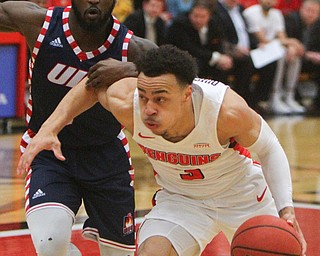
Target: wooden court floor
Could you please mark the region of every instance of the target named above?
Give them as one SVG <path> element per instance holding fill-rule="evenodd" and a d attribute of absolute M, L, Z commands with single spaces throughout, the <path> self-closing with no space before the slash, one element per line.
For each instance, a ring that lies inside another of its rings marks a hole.
<path fill-rule="evenodd" d="M 288 157 L 292 173 L 294 202 L 296 207 L 296 212 L 308 244 L 308 256 L 320 256 L 320 133 L 320 117 L 288 116 L 265 118 L 278 137 Z M 31 256 L 36 255 L 25 223 L 24 206 L 24 177 L 15 175 L 15 170 L 19 155 L 19 144 L 22 131 L 15 131 L 11 133 L 0 135 L 0 256 Z M 151 209 L 151 198 L 158 187 L 155 183 L 150 165 L 136 144 L 129 137 L 131 152 L 135 169 L 135 184 L 137 217 L 141 217 Z M 78 215 L 73 236 L 73 241 L 81 250 L 83 255 L 94 256 L 100 255 L 94 242 L 82 240 L 80 229 L 86 214 L 82 207 Z M 228 256 L 228 246 L 223 236 L 219 236 L 217 240 L 211 244 L 202 256 Z"/>

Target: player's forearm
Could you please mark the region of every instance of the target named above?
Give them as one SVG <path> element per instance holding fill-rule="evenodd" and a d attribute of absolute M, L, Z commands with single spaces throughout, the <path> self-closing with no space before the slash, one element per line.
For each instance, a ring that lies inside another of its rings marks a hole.
<path fill-rule="evenodd" d="M 273 196 L 276 204 L 277 210 L 279 211 L 286 207 L 293 205 L 292 198 L 292 186 L 291 175 L 288 161 L 285 153 L 278 140 L 266 122 L 263 119 L 260 134 L 258 140 L 251 146 L 248 149 L 256 152 L 262 165 L 262 169 L 268 185 Z"/>
<path fill-rule="evenodd" d="M 47 129 L 57 134 L 68 124 L 71 123 L 74 118 L 90 108 L 98 102 L 97 96 L 93 88 L 86 88 L 85 83 L 88 78 L 85 78 L 76 86 L 69 91 L 61 101 L 55 110 L 50 116 L 44 123 L 42 127 Z"/>
<path fill-rule="evenodd" d="M 267 154 L 263 155 L 258 155 L 261 161 L 263 172 L 266 179 L 267 183 L 274 198 L 278 212 L 284 208 L 289 206 L 293 206 L 292 197 L 292 184 L 290 170 L 288 161 L 286 156 L 282 148 L 278 142 L 273 142 L 275 145 L 271 147 Z"/>

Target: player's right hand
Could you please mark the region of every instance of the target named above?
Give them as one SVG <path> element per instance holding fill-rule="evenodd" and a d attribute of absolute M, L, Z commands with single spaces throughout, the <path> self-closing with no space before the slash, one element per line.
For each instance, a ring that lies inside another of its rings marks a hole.
<path fill-rule="evenodd" d="M 122 62 L 111 58 L 104 60 L 100 61 L 94 65 L 89 69 L 88 75 L 88 79 L 86 82 L 86 86 L 90 88 L 96 88 L 108 87 L 117 81 L 123 78 L 128 77 L 136 77 L 137 75 L 135 64 L 131 62 Z"/>
<path fill-rule="evenodd" d="M 302 252 L 301 256 L 306 256 L 307 246 L 307 244 L 301 229 L 295 215 L 293 207 L 284 207 L 279 213 L 280 217 L 285 220 L 286 220 L 289 225 L 290 225 L 297 231 L 301 246 L 302 246 Z"/>
<path fill-rule="evenodd" d="M 66 160 L 62 153 L 61 148 L 61 144 L 56 134 L 43 132 L 40 128 L 38 133 L 33 137 L 31 141 L 26 148 L 25 152 L 21 155 L 17 168 L 17 174 L 20 175 L 27 171 L 30 167 L 32 162 L 38 153 L 43 150 L 51 150 L 53 151 L 56 158 L 62 161 Z"/>

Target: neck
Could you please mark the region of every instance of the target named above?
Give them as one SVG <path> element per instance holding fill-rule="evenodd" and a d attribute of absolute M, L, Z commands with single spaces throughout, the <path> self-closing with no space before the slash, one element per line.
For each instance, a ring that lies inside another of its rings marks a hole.
<path fill-rule="evenodd" d="M 77 43 L 81 49 L 85 51 L 89 51 L 95 49 L 99 47 L 105 42 L 106 38 L 106 37 L 111 30 L 112 26 L 112 20 L 109 18 L 107 22 L 106 22 L 97 29 L 93 30 L 86 29 L 80 26 L 79 22 L 74 14 L 71 10 L 69 18 L 69 22 L 70 30 Z"/>

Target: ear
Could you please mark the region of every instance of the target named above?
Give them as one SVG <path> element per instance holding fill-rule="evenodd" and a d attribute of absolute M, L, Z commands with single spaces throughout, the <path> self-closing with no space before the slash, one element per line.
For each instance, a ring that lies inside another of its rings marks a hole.
<path fill-rule="evenodd" d="M 185 99 L 186 101 L 191 99 L 192 97 L 192 85 L 188 85 L 185 90 Z"/>

